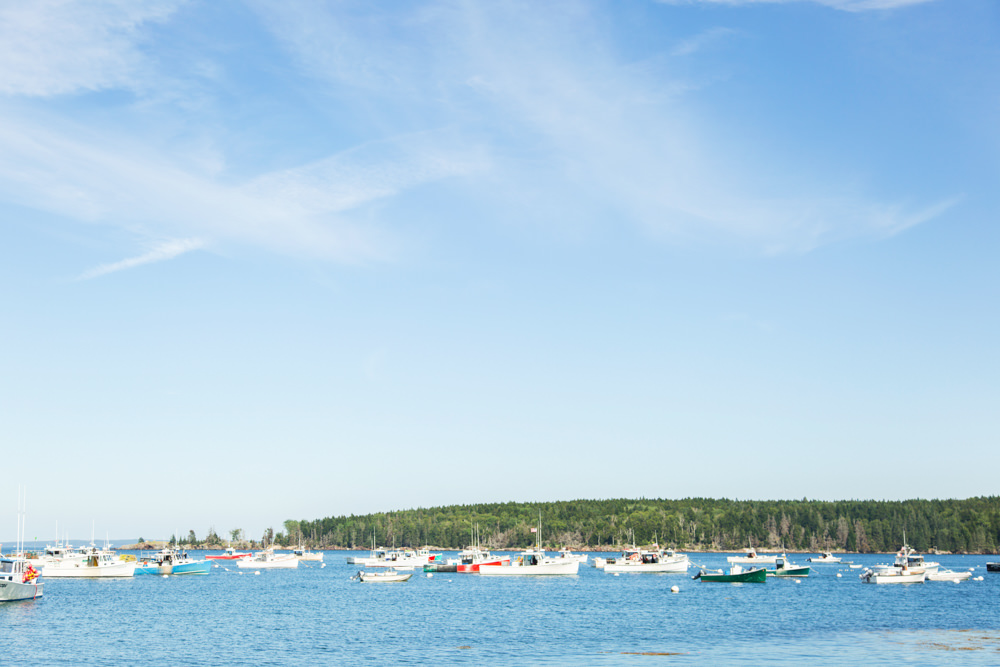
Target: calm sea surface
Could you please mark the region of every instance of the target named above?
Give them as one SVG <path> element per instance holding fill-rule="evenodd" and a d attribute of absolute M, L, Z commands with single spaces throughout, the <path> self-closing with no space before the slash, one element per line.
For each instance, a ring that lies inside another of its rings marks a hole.
<path fill-rule="evenodd" d="M 986 580 L 905 585 L 864 585 L 847 566 L 817 566 L 805 581 L 769 579 L 765 584 L 700 583 L 684 575 L 614 575 L 583 565 L 578 576 L 497 578 L 415 571 L 411 581 L 399 584 L 362 584 L 349 580 L 358 568 L 345 563 L 348 552 L 326 552 L 327 565 L 303 564 L 296 570 L 240 570 L 226 563 L 201 578 L 144 576 L 120 580 L 48 580 L 42 600 L 1 604 L 0 665 L 113 665 L 142 663 L 165 665 L 298 665 L 409 664 L 504 665 L 811 664 L 1000 665 L 1000 574 L 985 572 L 986 556 L 938 556 L 942 566 L 983 576 Z M 694 562 L 714 568 L 725 567 L 725 554 L 693 554 Z M 847 556 L 863 564 L 891 561 L 891 556 Z M 791 558 L 804 565 L 806 555 Z"/>

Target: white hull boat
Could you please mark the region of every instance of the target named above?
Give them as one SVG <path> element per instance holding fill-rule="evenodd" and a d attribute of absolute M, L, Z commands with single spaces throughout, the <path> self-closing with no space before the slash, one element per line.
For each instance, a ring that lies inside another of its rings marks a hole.
<path fill-rule="evenodd" d="M 18 557 L 0 558 L 0 602 L 27 600 L 35 599 L 43 596 L 43 584 L 39 582 L 38 574 L 28 560 Z"/>
<path fill-rule="evenodd" d="M 815 565 L 826 564 L 841 564 L 842 559 L 833 555 L 831 552 L 824 552 L 821 556 L 807 559 L 807 561 Z"/>
<path fill-rule="evenodd" d="M 276 555 L 271 549 L 267 549 L 254 555 L 250 558 L 244 558 L 236 562 L 238 568 L 249 569 L 290 569 L 298 567 L 299 561 L 293 554 L 288 554 Z"/>
<path fill-rule="evenodd" d="M 394 583 L 407 581 L 414 575 L 411 573 L 399 573 L 392 569 L 388 569 L 375 572 L 371 572 L 359 571 L 355 577 L 362 583 Z"/>
<path fill-rule="evenodd" d="M 609 559 L 604 557 L 593 557 L 593 567 L 597 569 L 604 569 L 609 561 L 613 563 L 613 559 Z"/>
<path fill-rule="evenodd" d="M 925 576 L 924 572 L 916 573 L 900 569 L 893 571 L 887 569 L 885 570 L 869 570 L 859 575 L 862 581 L 866 583 L 881 584 L 898 584 L 921 583 L 925 582 Z"/>
<path fill-rule="evenodd" d="M 43 573 L 46 578 L 124 578 L 133 577 L 138 563 L 134 561 L 123 561 L 116 558 L 110 552 L 94 550 L 81 557 L 65 559 L 60 561 L 44 564 Z"/>
<path fill-rule="evenodd" d="M 625 551 L 621 556 L 613 561 L 607 560 L 603 568 L 605 572 L 617 574 L 622 573 L 686 573 L 690 565 L 690 561 L 686 554 L 676 554 L 672 552 L 664 552 L 633 548 Z"/>
<path fill-rule="evenodd" d="M 757 554 L 753 549 L 743 556 L 728 556 L 726 561 L 732 564 L 750 565 L 769 564 L 776 564 L 779 554 Z"/>
<path fill-rule="evenodd" d="M 527 554 L 507 564 L 491 567 L 481 567 L 478 573 L 482 576 L 527 576 L 550 575 L 577 575 L 580 563 L 576 559 L 554 558 L 532 554 Z"/>

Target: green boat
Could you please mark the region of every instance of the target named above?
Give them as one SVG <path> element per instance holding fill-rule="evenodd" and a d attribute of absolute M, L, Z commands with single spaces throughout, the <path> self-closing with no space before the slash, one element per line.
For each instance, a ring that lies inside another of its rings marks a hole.
<path fill-rule="evenodd" d="M 721 571 L 715 572 L 706 572 L 704 569 L 692 578 L 707 582 L 742 583 L 764 583 L 766 580 L 766 571 L 762 568 L 756 568 L 745 570 L 737 565 L 732 568 L 728 574 Z"/>
<path fill-rule="evenodd" d="M 771 577 L 807 577 L 810 572 L 810 566 L 797 566 L 788 562 L 783 556 L 776 559 L 776 568 L 773 570 L 766 570 L 766 576 Z"/>

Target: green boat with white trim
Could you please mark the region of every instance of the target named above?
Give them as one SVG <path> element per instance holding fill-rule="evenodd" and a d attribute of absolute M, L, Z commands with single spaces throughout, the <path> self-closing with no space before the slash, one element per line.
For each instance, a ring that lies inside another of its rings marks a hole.
<path fill-rule="evenodd" d="M 708 572 L 703 569 L 692 578 L 705 582 L 740 583 L 764 583 L 766 580 L 766 570 L 762 568 L 754 568 L 747 570 L 738 565 L 734 565 L 727 574 L 720 570 L 716 572 Z"/>
<path fill-rule="evenodd" d="M 798 566 L 788 562 L 784 554 L 776 559 L 776 568 L 773 570 L 766 570 L 766 577 L 807 577 L 810 572 L 810 566 Z"/>

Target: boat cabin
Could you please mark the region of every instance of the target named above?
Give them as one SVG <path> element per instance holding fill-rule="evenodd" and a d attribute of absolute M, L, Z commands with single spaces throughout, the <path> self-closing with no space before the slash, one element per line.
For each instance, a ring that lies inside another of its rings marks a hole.
<path fill-rule="evenodd" d="M 18 583 L 22 583 L 28 564 L 26 560 L 19 558 L 2 558 L 0 561 L 0 581 L 6 581 Z"/>

